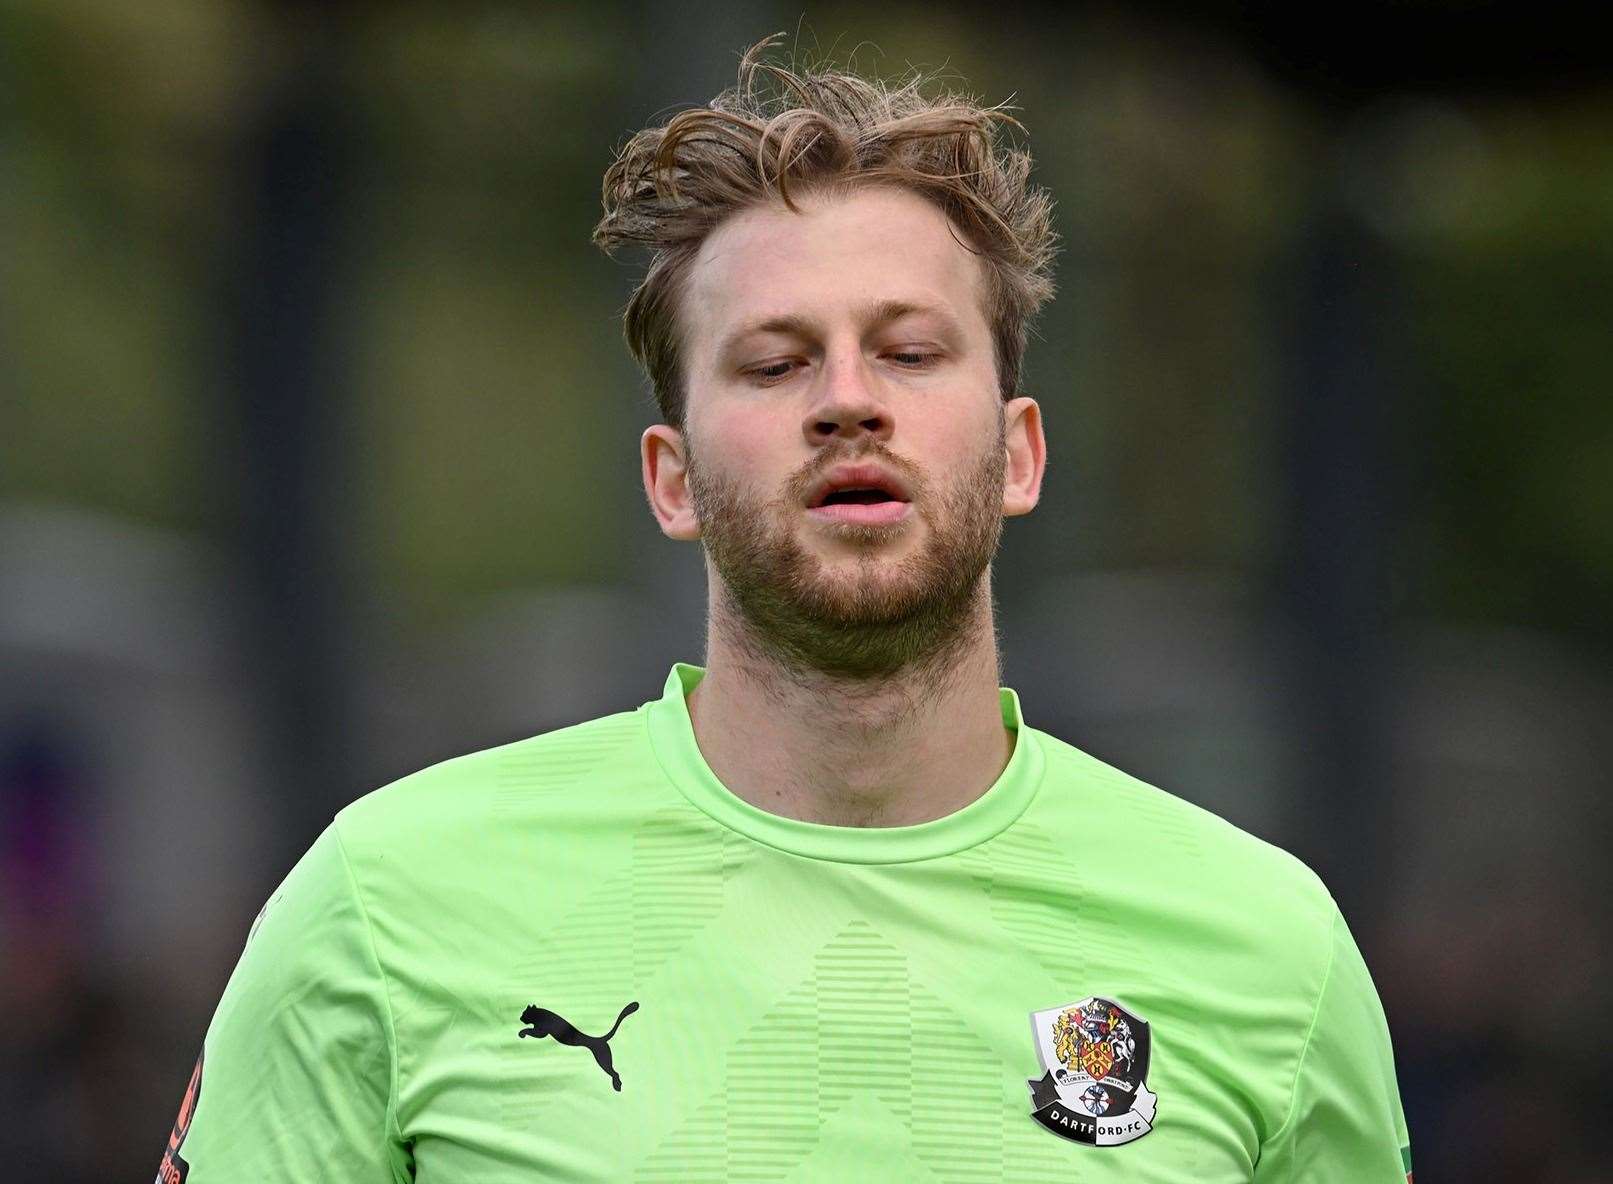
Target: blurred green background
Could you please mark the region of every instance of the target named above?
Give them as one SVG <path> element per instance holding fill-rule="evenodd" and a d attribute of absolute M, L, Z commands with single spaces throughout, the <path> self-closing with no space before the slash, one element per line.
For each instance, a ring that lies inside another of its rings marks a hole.
<path fill-rule="evenodd" d="M 662 540 L 642 502 L 635 440 L 654 407 L 620 340 L 619 315 L 640 267 L 609 262 L 588 244 L 610 151 L 634 130 L 728 86 L 743 48 L 779 28 L 797 51 L 891 77 L 922 65 L 988 102 L 1013 98 L 1057 207 L 1060 291 L 1031 343 L 1025 386 L 1043 405 L 1052 457 L 1042 508 L 1010 526 L 996 570 L 1006 671 L 1033 723 L 1293 850 L 1323 873 L 1355 926 L 1390 1015 L 1418 1170 L 1430 1180 L 1613 1180 L 1596 1129 L 1610 1094 L 1596 1053 L 1608 1045 L 1607 784 L 1613 699 L 1613 406 L 1606 374 L 1613 309 L 1613 91 L 1595 41 L 1518 5 L 1054 5 L 1010 10 L 924 4 L 272 4 L 234 0 L 0 0 L 0 906 L 0 1160 L 39 1179 L 99 1180 L 152 1170 L 215 1001 L 261 899 L 339 805 L 422 764 L 650 699 L 671 660 L 700 660 L 704 588 L 698 553 Z"/>

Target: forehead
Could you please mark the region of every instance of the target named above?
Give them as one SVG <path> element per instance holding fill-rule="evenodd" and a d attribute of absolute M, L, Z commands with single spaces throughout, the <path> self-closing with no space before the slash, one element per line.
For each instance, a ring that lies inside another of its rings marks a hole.
<path fill-rule="evenodd" d="M 983 312 L 984 268 L 979 256 L 965 248 L 943 210 L 913 192 L 887 187 L 866 187 L 842 194 L 812 194 L 798 201 L 799 213 L 777 202 L 748 209 L 730 217 L 709 235 L 691 266 L 682 309 L 693 364 L 735 324 L 761 316 L 801 316 L 828 323 L 849 312 L 892 303 L 932 304 L 943 308 L 961 323 L 987 333 Z"/>

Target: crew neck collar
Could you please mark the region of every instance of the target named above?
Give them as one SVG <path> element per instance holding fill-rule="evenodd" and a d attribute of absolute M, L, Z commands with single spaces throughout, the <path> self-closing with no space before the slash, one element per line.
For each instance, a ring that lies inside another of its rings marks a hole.
<path fill-rule="evenodd" d="M 670 670 L 661 699 L 646 703 L 649 738 L 664 772 L 691 803 L 718 822 L 765 845 L 810 858 L 850 863 L 873 864 L 908 862 L 948 855 L 977 845 L 1009 827 L 1028 806 L 1042 779 L 1043 757 L 1032 730 L 1024 725 L 1018 695 L 1011 688 L 999 687 L 1003 723 L 1016 736 L 1011 758 L 993 785 L 977 799 L 949 815 L 919 824 L 899 827 L 836 826 L 802 821 L 767 812 L 745 801 L 722 784 L 705 761 L 693 733 L 686 697 L 706 675 L 703 667 L 677 662 Z"/>

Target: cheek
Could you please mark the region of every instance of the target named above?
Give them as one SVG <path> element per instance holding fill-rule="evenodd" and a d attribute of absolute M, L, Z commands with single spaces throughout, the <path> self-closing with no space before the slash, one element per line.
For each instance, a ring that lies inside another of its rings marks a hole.
<path fill-rule="evenodd" d="M 799 450 L 791 448 L 791 439 L 777 416 L 767 416 L 752 412 L 737 412 L 726 417 L 720 429 L 701 432 L 701 442 L 710 455 L 721 456 L 721 469 L 730 481 L 744 489 L 773 495 L 805 458 L 797 454 Z M 793 438 L 799 443 L 799 430 Z"/>
<path fill-rule="evenodd" d="M 996 425 L 992 421 L 977 422 L 972 418 L 965 420 L 961 418 L 943 426 L 928 443 L 926 455 L 932 458 L 932 473 L 942 483 L 953 483 L 963 478 L 977 467 L 988 449 L 996 446 Z"/>

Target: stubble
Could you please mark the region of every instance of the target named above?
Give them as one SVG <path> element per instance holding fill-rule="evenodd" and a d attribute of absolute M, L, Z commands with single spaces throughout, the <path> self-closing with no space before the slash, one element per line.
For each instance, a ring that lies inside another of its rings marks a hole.
<path fill-rule="evenodd" d="M 854 446 L 828 448 L 792 475 L 775 498 L 763 503 L 688 456 L 688 478 L 706 552 L 723 585 L 713 589 L 713 620 L 731 642 L 795 676 L 828 676 L 837 680 L 880 681 L 929 669 L 943 676 L 955 657 L 973 644 L 980 629 L 993 630 L 989 581 L 983 578 L 999 543 L 1005 463 L 1001 417 L 996 439 L 973 463 L 944 482 L 928 476 L 869 436 Z M 898 526 L 838 525 L 832 528 L 850 556 L 828 564 L 802 542 L 804 532 L 820 529 L 805 519 L 805 492 L 829 466 L 861 459 L 877 460 L 899 472 L 908 484 L 917 521 Z M 895 531 L 922 528 L 925 535 L 917 551 L 894 560 L 887 555 Z"/>

